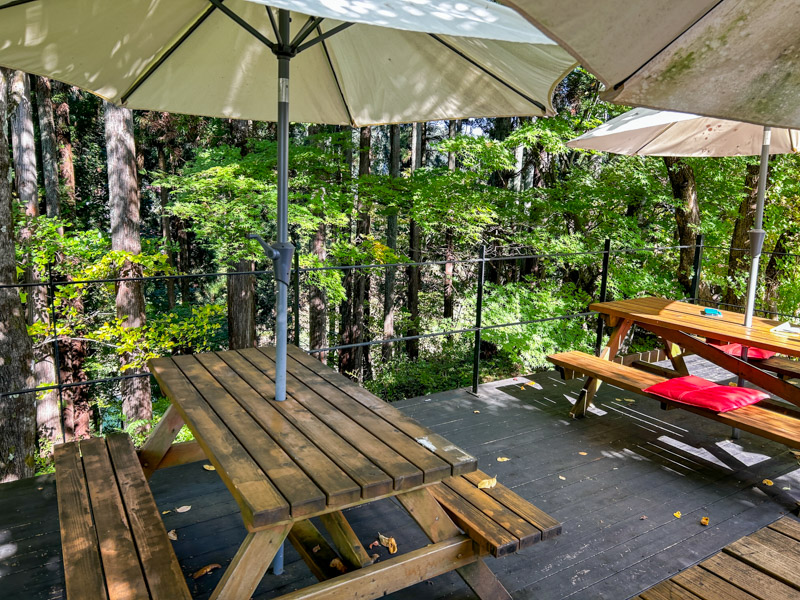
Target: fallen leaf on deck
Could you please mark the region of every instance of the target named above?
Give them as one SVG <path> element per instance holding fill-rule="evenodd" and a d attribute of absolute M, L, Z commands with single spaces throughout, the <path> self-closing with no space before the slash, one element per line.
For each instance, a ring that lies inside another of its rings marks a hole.
<path fill-rule="evenodd" d="M 763 481 L 762 479 L 762 483 L 767 486 L 773 486 L 774 484 L 772 480 L 768 479 L 764 479 Z"/>
<path fill-rule="evenodd" d="M 379 533 L 379 540 L 381 544 L 389 549 L 389 554 L 395 554 L 397 551 L 397 546 L 396 542 L 394 538 L 385 536 Z"/>
<path fill-rule="evenodd" d="M 188 511 L 192 508 L 191 507 L 190 505 L 184 505 L 186 506 L 182 506 L 175 509 L 177 513 L 183 513 Z"/>
<path fill-rule="evenodd" d="M 641 515 L 643 516 L 640 516 L 640 520 L 646 520 L 649 518 L 645 515 Z"/>
<path fill-rule="evenodd" d="M 165 510 L 160 514 L 164 515 L 168 514 L 172 512 L 171 510 Z"/>
<path fill-rule="evenodd" d="M 495 460 L 497 460 L 497 462 L 506 462 L 510 460 L 508 457 L 499 457 Z"/>
<path fill-rule="evenodd" d="M 221 564 L 213 563 L 205 566 L 193 573 L 192 576 L 193 579 L 197 579 L 211 572 L 216 569 L 221 568 Z"/>
<path fill-rule="evenodd" d="M 680 519 L 682 516 L 682 515 L 681 511 L 677 511 L 672 515 L 676 518 Z"/>
<path fill-rule="evenodd" d="M 589 454 L 586 452 L 581 451 L 580 453 L 579 451 L 579 455 L 585 456 Z"/>
<path fill-rule="evenodd" d="M 629 398 L 625 398 L 623 399 L 625 402 L 634 403 L 635 401 L 635 399 Z"/>
<path fill-rule="evenodd" d="M 370 549 L 372 549 L 374 547 L 380 546 L 380 542 L 378 540 L 374 540 L 368 547 Z"/>
<path fill-rule="evenodd" d="M 793 456 L 798 459 L 800 459 L 800 451 L 796 451 L 792 450 L 794 451 L 790 451 Z"/>
<path fill-rule="evenodd" d="M 497 478 L 496 476 L 492 478 L 487 478 L 480 481 L 477 485 L 478 489 L 490 489 L 495 487 L 497 483 Z"/>
<path fill-rule="evenodd" d="M 338 556 L 331 561 L 329 566 L 336 569 L 342 573 L 347 573 L 347 568 Z"/>
<path fill-rule="evenodd" d="M 709 517 L 705 516 L 707 517 L 702 517 L 700 523 L 701 521 L 701 525 L 706 526 L 710 525 L 709 524 Z"/>
<path fill-rule="evenodd" d="M 478 410 L 474 410 L 473 412 L 474 414 L 478 414 L 481 412 Z"/>
<path fill-rule="evenodd" d="M 523 390 L 524 392 L 525 388 L 524 386 L 520 386 L 520 390 Z"/>
<path fill-rule="evenodd" d="M 376 553 L 371 555 L 371 562 L 374 563 L 379 559 L 379 554 Z"/>
<path fill-rule="evenodd" d="M 178 538 L 176 531 L 176 530 L 173 529 L 168 532 L 168 538 L 173 541 L 176 541 Z"/>
<path fill-rule="evenodd" d="M 320 548 L 321 549 L 320 545 L 316 545 L 316 546 L 312 548 L 312 552 L 315 553 L 319 552 Z"/>
<path fill-rule="evenodd" d="M 204 464 L 203 467 L 205 470 L 210 471 L 215 471 L 215 467 L 212 465 L 208 464 Z"/>
<path fill-rule="evenodd" d="M 733 387 L 737 387 L 737 383 L 735 382 L 730 382 L 729 381 L 728 386 Z"/>
<path fill-rule="evenodd" d="M 531 382 L 527 382 L 526 385 L 535 386 L 537 385 L 536 382 L 530 381 Z"/>
<path fill-rule="evenodd" d="M 782 490 L 789 491 L 792 489 L 788 486 L 784 486 L 783 488 L 782 486 Z"/>
<path fill-rule="evenodd" d="M 565 477 L 561 475 L 560 475 L 557 477 L 561 480 L 566 480 L 566 477 Z"/>

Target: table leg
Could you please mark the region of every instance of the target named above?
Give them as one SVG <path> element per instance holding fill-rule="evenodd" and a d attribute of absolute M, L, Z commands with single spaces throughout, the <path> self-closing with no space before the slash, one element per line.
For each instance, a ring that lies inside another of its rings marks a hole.
<path fill-rule="evenodd" d="M 248 533 L 246 537 L 213 593 L 210 600 L 240 600 L 250 598 L 266 572 L 273 558 L 283 543 L 292 527 L 291 522 L 269 529 Z"/>
<path fill-rule="evenodd" d="M 184 423 L 183 418 L 171 403 L 159 422 L 150 434 L 138 453 L 140 462 L 143 468 L 146 479 L 149 479 L 169 450 L 171 445 Z"/>
<path fill-rule="evenodd" d="M 670 361 L 674 370 L 682 376 L 688 376 L 689 372 L 683 357 L 684 351 L 679 345 L 673 343 L 662 337 L 662 341 L 664 345 L 666 354 Z"/>
<path fill-rule="evenodd" d="M 601 351 L 599 357 L 609 361 L 615 358 L 623 341 L 634 323 L 629 320 L 620 320 L 613 328 L 607 345 Z M 588 377 L 579 395 L 578 399 L 571 409 L 570 414 L 573 418 L 585 416 L 588 407 L 591 403 L 596 392 L 602 383 L 598 378 Z"/>
<path fill-rule="evenodd" d="M 336 511 L 331 513 L 320 515 L 320 519 L 323 525 L 329 533 L 334 544 L 339 553 L 347 565 L 352 568 L 361 568 L 372 563 L 372 560 L 341 511 Z"/>
<path fill-rule="evenodd" d="M 413 491 L 398 495 L 397 498 L 431 541 L 435 543 L 458 536 L 461 532 L 426 487 Z M 461 577 L 481 600 L 510 600 L 511 596 L 481 558 L 456 570 Z"/>

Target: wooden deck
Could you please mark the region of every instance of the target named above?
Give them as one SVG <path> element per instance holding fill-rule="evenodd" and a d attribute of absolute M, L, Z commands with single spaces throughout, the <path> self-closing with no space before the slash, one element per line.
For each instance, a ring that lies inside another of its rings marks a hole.
<path fill-rule="evenodd" d="M 397 407 L 477 457 L 480 468 L 564 523 L 562 536 L 501 559 L 489 559 L 489 565 L 516 599 L 627 599 L 714 555 L 728 545 L 794 511 L 800 498 L 800 463 L 786 447 L 745 433 L 740 440 L 729 440 L 730 428 L 681 411 L 661 411 L 657 403 L 605 385 L 597 394 L 595 410 L 584 420 L 570 420 L 566 415 L 582 384 L 582 379 L 562 382 L 554 371 L 483 386 L 480 399 L 460 390 L 398 402 Z M 64 597 L 54 479 L 48 476 L 0 486 L 0 589 L 4 600 L 60 599 Z M 176 530 L 175 550 L 186 576 L 211 563 L 228 564 L 245 535 L 238 507 L 219 477 L 198 463 L 158 471 L 150 482 L 157 502 L 168 530 Z M 402 552 L 428 542 L 406 513 L 391 499 L 348 510 L 348 519 L 366 545 L 380 533 L 395 537 Z M 253 598 L 264 600 L 315 582 L 293 548 L 287 547 L 285 573 L 281 576 L 267 575 Z M 470 590 L 452 573 L 396 594 L 391 598 L 473 598 Z M 188 584 L 195 598 L 207 598 L 220 576 L 221 568 Z M 694 358 L 686 359 L 692 373 L 711 379 L 725 380 L 726 374 Z M 699 524 L 702 516 L 711 518 L 707 528 Z M 182 506 L 192 506 L 187 512 L 176 512 Z M 370 550 L 388 556 L 384 548 Z"/>
<path fill-rule="evenodd" d="M 667 597 L 685 600 L 800 600 L 800 525 L 798 521 L 785 517 L 768 526 L 725 547 L 721 552 L 642 593 L 636 600 L 662 600 Z"/>

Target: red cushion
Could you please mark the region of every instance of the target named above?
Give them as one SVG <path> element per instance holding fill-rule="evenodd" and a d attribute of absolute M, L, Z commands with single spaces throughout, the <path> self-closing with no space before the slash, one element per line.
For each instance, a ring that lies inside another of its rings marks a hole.
<path fill-rule="evenodd" d="M 769 395 L 761 391 L 752 389 L 732 386 L 723 386 L 695 376 L 687 376 L 668 380 L 643 389 L 645 391 L 677 402 L 709 409 L 718 412 L 724 412 L 752 404 L 769 397 Z"/>
<path fill-rule="evenodd" d="M 720 344 L 710 343 L 708 344 L 728 354 L 738 358 L 741 357 L 742 349 L 742 344 L 738 343 Z M 776 355 L 776 352 L 754 347 L 748 347 L 748 358 L 756 360 L 764 360 Z"/>

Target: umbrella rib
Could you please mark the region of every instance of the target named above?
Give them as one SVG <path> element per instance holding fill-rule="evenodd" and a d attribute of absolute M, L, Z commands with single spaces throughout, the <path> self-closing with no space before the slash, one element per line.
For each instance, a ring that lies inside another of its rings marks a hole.
<path fill-rule="evenodd" d="M 323 17 L 309 17 L 309 18 L 297 34 L 290 44 L 292 47 L 296 47 L 303 42 L 324 19 Z"/>
<path fill-rule="evenodd" d="M 212 4 L 218 8 L 227 16 L 246 31 L 252 35 L 258 40 L 268 47 L 274 53 L 278 46 L 256 29 L 249 23 L 228 7 L 222 4 L 224 0 L 209 0 Z"/>
<path fill-rule="evenodd" d="M 341 98 L 344 107 L 347 113 L 348 118 L 352 126 L 356 126 L 353 119 L 352 115 L 339 81 L 336 71 L 334 67 L 326 44 L 324 39 L 320 39 L 321 46 L 323 50 Z M 321 29 L 318 26 L 317 31 L 322 35 Z"/>
<path fill-rule="evenodd" d="M 322 34 L 318 27 L 319 34 L 316 38 L 298 47 L 296 51 L 297 53 L 301 52 L 318 43 L 324 42 L 324 40 L 346 29 L 355 24 L 351 22 L 347 22 L 339 25 Z"/>
<path fill-rule="evenodd" d="M 270 22 L 278 44 L 283 44 L 284 42 L 281 37 L 277 23 L 276 23 L 274 15 L 270 6 L 265 6 Z"/>
<path fill-rule="evenodd" d="M 0 6 L 0 10 L 8 8 L 10 8 L 28 3 L 35 1 L 33 0 L 12 0 L 12 1 Z"/>
<path fill-rule="evenodd" d="M 181 46 L 184 41 L 194 33 L 197 29 L 211 14 L 217 8 L 214 4 L 205 9 L 200 16 L 179 39 L 168 48 L 133 84 L 121 95 L 120 100 L 122 104 L 125 104 L 131 95 Z"/>
<path fill-rule="evenodd" d="M 522 92 L 509 83 L 490 71 L 468 56 L 435 34 L 429 33 L 428 35 L 465 60 L 489 76 L 521 97 L 528 102 L 534 105 L 544 113 L 547 113 L 547 108 L 541 103 Z"/>
<path fill-rule="evenodd" d="M 634 153 L 634 155 L 639 155 L 643 150 L 657 139 L 657 138 L 665 133 L 677 123 L 675 122 L 671 122 L 665 127 L 661 129 L 652 136 L 637 149 Z"/>

